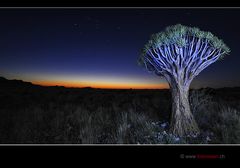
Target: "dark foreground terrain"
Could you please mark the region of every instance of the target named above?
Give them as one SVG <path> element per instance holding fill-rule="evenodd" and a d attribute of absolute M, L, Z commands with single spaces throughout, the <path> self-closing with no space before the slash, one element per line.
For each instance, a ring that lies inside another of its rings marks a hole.
<path fill-rule="evenodd" d="M 240 143 L 240 88 L 230 88 L 214 89 L 208 88 L 190 91 L 190 101 L 192 110 L 201 130 L 201 134 L 196 137 L 187 137 L 181 138 L 171 135 L 168 131 L 171 108 L 171 95 L 169 90 L 113 90 L 103 89 L 83 88 L 45 87 L 34 85 L 30 83 L 16 80 L 8 80 L 4 78 L 0 78 L 0 143 L 72 143 L 95 144 L 114 144 L 118 143 L 135 144 L 155 144 L 178 143 Z"/>

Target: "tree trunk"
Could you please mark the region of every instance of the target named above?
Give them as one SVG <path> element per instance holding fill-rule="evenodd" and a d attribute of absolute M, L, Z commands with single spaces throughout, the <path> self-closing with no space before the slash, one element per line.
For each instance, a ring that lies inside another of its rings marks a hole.
<path fill-rule="evenodd" d="M 197 124 L 191 112 L 188 98 L 189 92 L 189 87 L 187 86 L 183 86 L 180 84 L 176 84 L 172 82 L 170 85 L 172 94 L 172 114 L 171 119 L 170 130 L 173 134 L 182 137 L 182 136 L 191 135 L 189 136 L 194 135 L 199 133 L 199 129 Z"/>

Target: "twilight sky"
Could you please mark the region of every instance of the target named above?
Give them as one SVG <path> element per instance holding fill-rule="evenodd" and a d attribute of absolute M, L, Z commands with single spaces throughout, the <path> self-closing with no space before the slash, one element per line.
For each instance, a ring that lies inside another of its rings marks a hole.
<path fill-rule="evenodd" d="M 143 68 L 138 66 L 136 62 L 141 49 L 148 40 L 151 34 L 162 31 L 167 26 L 179 23 L 189 26 L 195 26 L 205 31 L 209 31 L 224 41 L 231 48 L 231 53 L 223 61 L 219 61 L 211 65 L 202 72 L 193 81 L 191 86 L 195 88 L 204 87 L 223 87 L 240 86 L 240 48 L 239 44 L 240 32 L 240 9 L 168 9 L 164 8 L 152 9 L 112 9 L 101 8 L 89 9 L 77 8 L 73 9 L 68 8 L 48 9 L 44 8 L 38 9 L 8 9 L 0 8 L 0 75 L 9 79 L 19 79 L 45 85 L 59 85 L 79 87 L 85 87 L 87 86 L 105 88 L 165 88 L 169 86 L 164 79 L 149 73 Z"/>

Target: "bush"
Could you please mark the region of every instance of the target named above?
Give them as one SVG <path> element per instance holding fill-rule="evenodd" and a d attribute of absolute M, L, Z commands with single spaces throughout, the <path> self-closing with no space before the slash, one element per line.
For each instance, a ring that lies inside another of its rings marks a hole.
<path fill-rule="evenodd" d="M 197 107 L 194 113 L 195 118 L 200 128 L 201 132 L 201 134 L 210 139 L 212 139 L 204 143 L 224 143 L 222 144 L 231 143 L 240 143 L 240 112 L 226 104 L 222 101 L 214 101 L 213 99 L 207 98 L 210 96 L 206 95 L 205 96 L 205 100 L 207 99 L 208 101 L 199 101 L 205 103 L 200 103 L 197 101 L 192 101 L 191 107 L 192 106 Z M 204 93 L 203 96 L 201 97 L 204 97 Z"/>
<path fill-rule="evenodd" d="M 153 134 L 153 127 L 150 120 L 146 115 L 137 113 L 131 109 L 128 112 L 122 113 L 119 115 L 118 127 L 117 129 L 116 142 L 121 144 L 125 144 L 132 143 L 130 144 L 143 143 L 148 143 L 145 137 Z"/>

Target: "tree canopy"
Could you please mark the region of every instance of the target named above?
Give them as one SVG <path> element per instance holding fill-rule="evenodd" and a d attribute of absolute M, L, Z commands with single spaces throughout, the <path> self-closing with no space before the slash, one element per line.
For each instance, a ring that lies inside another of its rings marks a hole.
<path fill-rule="evenodd" d="M 177 24 L 172 26 L 166 27 L 164 31 L 151 35 L 150 39 L 144 47 L 141 52 L 138 62 L 141 66 L 143 63 L 143 58 L 146 54 L 149 49 L 154 49 L 158 47 L 174 44 L 175 44 L 179 47 L 183 47 L 187 45 L 186 37 L 191 38 L 196 37 L 194 38 L 203 39 L 201 40 L 206 39 L 211 46 L 217 49 L 221 49 L 223 51 L 221 57 L 218 58 L 224 58 L 222 57 L 230 52 L 230 51 L 229 47 L 220 39 L 211 33 L 212 32 L 202 31 L 196 27 L 190 27 L 179 24 Z"/>

